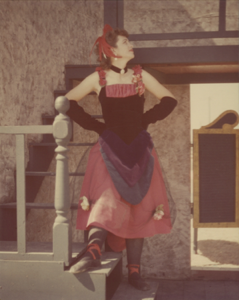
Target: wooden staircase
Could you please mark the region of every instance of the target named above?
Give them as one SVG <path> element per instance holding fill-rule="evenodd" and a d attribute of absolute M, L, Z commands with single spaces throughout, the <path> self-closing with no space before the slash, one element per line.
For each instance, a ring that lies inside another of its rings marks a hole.
<path fill-rule="evenodd" d="M 53 125 L 54 117 L 43 117 L 44 125 L 40 128 L 48 128 L 47 131 L 51 131 L 51 127 L 57 142 L 53 139 L 53 135 L 44 135 L 41 143 L 30 144 L 30 161 L 26 170 L 22 170 L 27 188 L 22 187 L 23 192 L 18 193 L 16 202 L 0 204 L 1 216 L 11 216 L 12 222 L 4 223 L 7 219 L 3 217 L 2 224 L 0 247 L 0 287 L 0 299 L 19 300 L 41 299 L 58 300 L 62 299 L 107 300 L 111 299 L 119 285 L 122 277 L 122 253 L 102 252 L 102 267 L 79 274 L 73 274 L 68 271 L 70 267 L 86 249 L 86 243 L 71 243 L 71 227 L 67 216 L 69 209 L 77 209 L 77 204 L 70 205 L 68 195 L 69 183 L 65 179 L 63 195 L 59 194 L 59 189 L 56 185 L 55 203 L 34 203 L 34 199 L 40 187 L 44 176 L 56 176 L 56 184 L 61 185 L 59 177 L 69 178 L 65 173 L 67 169 L 65 164 L 64 174 L 54 173 L 48 173 L 47 170 L 54 155 L 55 149 L 60 147 L 57 153 L 64 157 L 66 146 L 83 146 L 87 143 L 68 143 L 72 130 L 68 131 L 67 137 L 62 137 L 61 126 L 70 127 L 71 123 L 63 111 L 67 101 L 66 97 L 59 110 L 61 115 L 57 116 Z M 27 211 L 31 209 L 56 209 L 57 216 L 53 228 L 53 243 L 26 243 L 25 228 Z M 9 132 L 7 126 L 0 129 L 0 133 L 15 133 L 12 126 Z M 21 176 L 17 169 L 16 182 L 21 182 Z M 70 173 L 69 176 L 84 176 L 84 173 Z M 7 230 L 15 224 L 16 230 Z M 18 149 L 16 149 L 17 160 L 21 161 L 18 154 Z M 44 133 L 34 131 L 30 133 Z M 94 145 L 87 142 L 88 146 Z M 22 224 L 19 220 L 25 220 Z M 18 133 L 19 128 L 15 128 Z M 67 160 L 66 155 L 63 160 Z M 62 157 L 60 159 L 62 164 Z"/>
<path fill-rule="evenodd" d="M 53 136 L 48 134 L 43 134 L 43 140 L 39 143 L 33 142 L 29 144 L 29 161 L 27 165 L 25 174 L 26 178 L 26 203 L 27 215 L 30 211 L 30 209 L 54 209 L 54 203 L 50 204 L 48 203 L 33 203 L 39 191 L 45 176 L 55 176 L 55 173 L 47 172 L 47 171 L 54 156 L 57 145 Z M 17 241 L 17 233 L 16 198 L 13 202 L 0 204 L 0 241 Z M 88 67 L 90 66 L 85 66 L 65 65 L 65 74 L 66 90 L 54 90 L 54 101 L 58 96 L 63 96 L 75 85 L 94 70 L 96 66 Z M 55 109 L 55 115 L 50 116 L 46 115 L 42 115 L 42 125 L 52 125 L 57 114 L 59 113 Z M 93 146 L 95 143 L 74 143 L 70 142 L 67 147 L 78 146 L 78 147 L 85 146 Z M 69 176 L 84 176 L 84 172 L 75 172 L 73 173 L 69 173 Z M 78 204 L 72 203 L 70 209 L 75 210 L 78 208 Z M 102 118 L 102 115 L 94 115 L 91 117 Z"/>

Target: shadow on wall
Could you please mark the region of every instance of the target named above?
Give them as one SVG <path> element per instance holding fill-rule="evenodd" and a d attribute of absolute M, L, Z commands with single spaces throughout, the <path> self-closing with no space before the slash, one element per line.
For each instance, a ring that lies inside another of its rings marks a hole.
<path fill-rule="evenodd" d="M 177 0 L 171 1 L 141 1 L 140 6 L 136 1 L 124 0 L 124 12 L 125 16 L 124 21 L 125 29 L 129 31 L 132 34 L 168 33 L 197 32 L 218 31 L 219 27 L 219 1 L 198 1 L 194 0 L 188 1 Z M 217 40 L 212 38 L 208 39 L 194 39 L 188 39 L 182 40 L 178 39 L 174 40 L 144 41 L 134 41 L 134 46 L 139 48 L 144 47 L 149 47 L 153 46 L 164 47 L 173 46 L 171 47 L 184 46 L 208 46 L 217 44 Z"/>
<path fill-rule="evenodd" d="M 212 261 L 217 262 L 221 264 L 228 264 L 239 265 L 239 243 L 220 240 L 204 240 L 198 242 L 198 247 L 202 254 L 204 256 L 208 258 Z"/>

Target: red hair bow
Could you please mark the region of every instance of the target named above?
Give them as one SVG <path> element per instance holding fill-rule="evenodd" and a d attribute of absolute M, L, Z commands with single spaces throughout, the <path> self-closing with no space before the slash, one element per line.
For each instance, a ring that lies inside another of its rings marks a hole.
<path fill-rule="evenodd" d="M 106 33 L 113 30 L 113 29 L 110 25 L 106 24 L 104 27 L 103 31 L 103 35 L 99 37 L 98 37 L 93 46 L 91 51 L 90 56 L 91 56 L 93 50 L 96 44 L 99 43 L 99 52 L 100 62 L 102 59 L 102 54 L 107 56 L 110 57 L 121 58 L 121 56 L 116 56 L 111 49 L 113 47 L 106 42 L 105 37 Z"/>

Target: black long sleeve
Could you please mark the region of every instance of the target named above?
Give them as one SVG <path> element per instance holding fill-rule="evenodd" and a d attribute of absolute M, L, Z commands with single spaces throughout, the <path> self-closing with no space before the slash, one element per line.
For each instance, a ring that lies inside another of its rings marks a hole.
<path fill-rule="evenodd" d="M 76 101 L 74 100 L 69 100 L 70 104 L 70 108 L 69 109 L 66 113 L 70 118 L 78 124 L 85 129 L 97 132 L 100 136 L 102 133 L 106 128 L 106 125 L 103 123 L 93 118 L 90 114 L 86 113 L 82 107 L 78 105 Z"/>
<path fill-rule="evenodd" d="M 142 121 L 142 125 L 144 129 L 147 129 L 148 125 L 152 123 L 154 123 L 159 120 L 162 120 L 168 116 L 173 110 L 176 106 L 178 101 L 173 98 L 168 96 L 162 98 L 159 104 L 157 104 L 151 109 L 147 111 L 143 114 Z"/>

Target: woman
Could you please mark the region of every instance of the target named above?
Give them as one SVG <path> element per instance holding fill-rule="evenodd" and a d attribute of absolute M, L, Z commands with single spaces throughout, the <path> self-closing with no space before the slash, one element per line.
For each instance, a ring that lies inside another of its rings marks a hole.
<path fill-rule="evenodd" d="M 96 131 L 99 135 L 98 143 L 91 149 L 86 172 L 81 192 L 77 220 L 77 229 L 89 230 L 89 242 L 87 250 L 78 263 L 71 267 L 70 272 L 79 273 L 100 265 L 101 248 L 106 238 L 109 246 L 115 251 L 122 251 L 126 246 L 129 274 L 128 279 L 130 284 L 141 290 L 147 290 L 150 286 L 140 277 L 140 260 L 144 239 L 146 237 L 161 233 L 169 233 L 172 227 L 170 217 L 167 196 L 160 168 L 150 135 L 146 131 L 148 125 L 164 118 L 173 110 L 177 103 L 172 94 L 153 77 L 139 66 L 132 69 L 127 68 L 127 62 L 134 58 L 133 48 L 128 39 L 128 33 L 124 30 L 113 30 L 109 25 L 105 25 L 103 35 L 97 39 L 93 47 L 97 44 L 97 51 L 101 65 L 95 72 L 86 78 L 76 87 L 67 93 L 66 97 L 70 99 L 70 108 L 67 114 L 84 129 Z M 102 107 L 102 111 L 105 123 L 95 120 L 76 103 L 93 90 L 97 93 Z M 143 113 L 145 88 L 161 101 L 147 112 Z"/>

